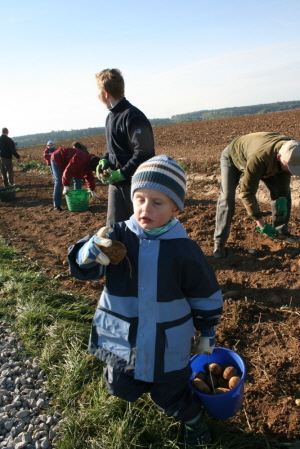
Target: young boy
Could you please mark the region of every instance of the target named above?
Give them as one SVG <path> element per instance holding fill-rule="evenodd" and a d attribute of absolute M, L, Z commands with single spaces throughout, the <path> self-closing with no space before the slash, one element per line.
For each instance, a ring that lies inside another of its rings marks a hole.
<path fill-rule="evenodd" d="M 202 251 L 195 241 L 190 240 L 177 218 L 184 206 L 186 187 L 185 171 L 171 158 L 163 155 L 154 157 L 139 166 L 133 177 L 131 191 L 134 213 L 128 221 L 117 223 L 110 229 L 105 227 L 92 237 L 87 236 L 69 249 L 70 274 L 81 280 L 96 280 L 106 275 L 106 284 L 98 305 L 94 318 L 89 345 L 89 351 L 108 364 L 104 375 L 109 393 L 127 401 L 136 401 L 143 393 L 148 392 L 160 411 L 185 423 L 185 447 L 202 448 L 210 439 L 199 400 L 189 387 L 191 340 L 197 329 L 201 334 L 196 353 L 212 353 L 214 346 L 214 328 L 222 311 L 222 295 L 217 280 Z M 123 242 L 127 250 L 126 257 L 117 265 L 110 264 L 109 258 L 101 251 L 101 247 L 111 246 L 113 239 Z"/>
<path fill-rule="evenodd" d="M 107 226 L 111 226 L 115 223 L 129 219 L 133 212 L 130 194 L 131 183 L 131 179 L 135 171 L 140 164 L 155 155 L 154 146 L 154 139 L 152 127 L 144 113 L 130 103 L 125 97 L 125 81 L 119 69 L 105 69 L 96 74 L 96 79 L 98 94 L 98 98 L 109 111 L 105 125 L 107 151 L 102 158 L 97 175 L 103 184 L 109 185 L 108 191 Z M 103 169 L 108 169 L 110 177 L 103 177 L 101 173 Z"/>

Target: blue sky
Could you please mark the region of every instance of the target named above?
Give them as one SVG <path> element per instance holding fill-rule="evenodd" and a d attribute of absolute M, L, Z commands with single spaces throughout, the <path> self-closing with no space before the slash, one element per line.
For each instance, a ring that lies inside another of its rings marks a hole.
<path fill-rule="evenodd" d="M 128 100 L 143 111 L 150 118 L 170 117 L 177 114 L 201 110 L 294 100 L 300 100 L 300 45 L 299 28 L 300 0 L 110 0 L 11 0 L 3 5 L 0 31 L 1 53 L 0 85 L 1 89 L 0 127 L 8 127 L 11 137 L 44 132 L 104 126 L 107 111 L 97 98 L 94 74 L 105 68 L 119 68 L 125 77 L 125 94 Z"/>

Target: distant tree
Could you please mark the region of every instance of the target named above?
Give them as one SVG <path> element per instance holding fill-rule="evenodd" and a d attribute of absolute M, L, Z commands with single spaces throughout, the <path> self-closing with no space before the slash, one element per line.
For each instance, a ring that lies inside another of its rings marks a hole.
<path fill-rule="evenodd" d="M 158 118 L 150 119 L 151 124 L 154 126 L 163 126 L 168 124 L 172 124 L 195 121 L 246 115 L 261 114 L 298 109 L 300 108 L 300 101 L 290 101 L 286 102 L 279 102 L 275 103 L 254 105 L 238 107 L 234 107 L 211 110 L 203 110 L 182 114 L 178 114 L 171 117 L 171 119 L 167 118 Z M 57 131 L 52 131 L 48 133 L 42 133 L 31 135 L 20 136 L 16 137 L 19 147 L 23 147 L 44 144 L 50 140 L 56 141 L 75 140 L 85 137 L 100 135 L 105 133 L 105 128 L 103 127 L 66 131 L 65 130 Z"/>

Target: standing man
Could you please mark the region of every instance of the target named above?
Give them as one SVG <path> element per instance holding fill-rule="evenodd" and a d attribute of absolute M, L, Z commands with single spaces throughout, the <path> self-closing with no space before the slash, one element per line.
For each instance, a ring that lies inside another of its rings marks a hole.
<path fill-rule="evenodd" d="M 133 213 L 133 207 L 130 194 L 131 184 L 131 178 L 139 165 L 155 155 L 153 130 L 149 121 L 144 113 L 130 103 L 124 96 L 125 86 L 124 79 L 119 69 L 106 69 L 96 74 L 96 79 L 99 99 L 109 111 L 106 121 L 106 139 L 107 151 L 100 161 L 97 171 L 97 175 L 101 182 L 109 186 L 108 195 L 107 226 L 112 226 L 114 223 L 128 220 Z"/>
<path fill-rule="evenodd" d="M 0 165 L 1 173 L 3 181 L 5 187 L 14 185 L 14 176 L 12 160 L 12 156 L 16 157 L 20 161 L 20 155 L 17 153 L 15 144 L 13 140 L 7 136 L 9 132 L 7 128 L 2 128 L 2 134 L 0 138 Z"/>
<path fill-rule="evenodd" d="M 240 184 L 240 192 L 242 201 L 248 213 L 255 222 L 257 231 L 264 234 L 273 240 L 279 238 L 290 243 L 300 242 L 300 238 L 290 234 L 288 226 L 291 210 L 291 194 L 290 187 L 291 175 L 300 175 L 300 142 L 287 136 L 276 133 L 256 132 L 235 138 L 223 151 L 221 157 L 221 192 L 217 203 L 216 220 L 214 236 L 214 248 L 213 257 L 218 258 L 226 258 L 225 245 L 230 233 L 230 226 L 235 210 L 235 193 L 242 174 L 243 174 Z M 271 195 L 272 226 L 263 220 L 256 196 L 260 181 L 264 182 Z"/>

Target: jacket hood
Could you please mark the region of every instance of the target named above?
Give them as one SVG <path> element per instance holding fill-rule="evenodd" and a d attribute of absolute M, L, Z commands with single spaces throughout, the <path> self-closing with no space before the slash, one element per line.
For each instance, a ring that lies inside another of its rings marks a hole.
<path fill-rule="evenodd" d="M 179 221 L 179 220 L 176 219 L 177 222 L 175 226 L 173 226 L 170 230 L 163 234 L 155 238 L 158 240 L 169 240 L 181 238 L 188 238 L 188 236 L 185 230 Z M 127 226 L 132 232 L 136 234 L 138 238 L 143 239 L 149 239 L 149 237 L 144 231 L 138 223 L 135 218 L 133 214 L 128 221 L 125 222 Z"/>

